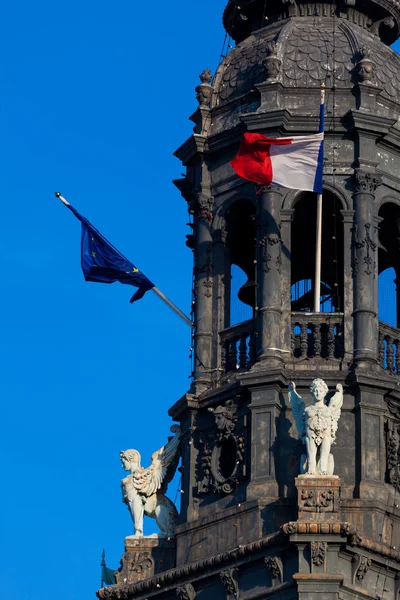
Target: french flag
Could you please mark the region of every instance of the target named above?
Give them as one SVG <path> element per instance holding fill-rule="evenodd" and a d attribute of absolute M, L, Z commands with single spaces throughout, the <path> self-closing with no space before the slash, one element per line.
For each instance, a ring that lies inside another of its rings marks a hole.
<path fill-rule="evenodd" d="M 323 158 L 324 132 L 313 135 L 277 138 L 268 138 L 258 133 L 244 133 L 237 156 L 230 163 L 237 175 L 247 180 L 263 185 L 271 184 L 288 188 L 316 192 L 322 195 Z"/>

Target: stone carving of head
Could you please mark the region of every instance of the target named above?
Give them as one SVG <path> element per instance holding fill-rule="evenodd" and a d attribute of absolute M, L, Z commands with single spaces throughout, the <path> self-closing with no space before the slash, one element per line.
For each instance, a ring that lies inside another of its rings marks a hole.
<path fill-rule="evenodd" d="M 141 457 L 139 452 L 133 449 L 128 450 L 120 452 L 120 459 L 124 470 L 129 471 L 133 468 L 140 466 Z"/>
<path fill-rule="evenodd" d="M 319 378 L 317 378 L 312 381 L 309 390 L 313 397 L 315 403 L 316 402 L 324 399 L 328 392 L 328 387 L 323 379 Z"/>

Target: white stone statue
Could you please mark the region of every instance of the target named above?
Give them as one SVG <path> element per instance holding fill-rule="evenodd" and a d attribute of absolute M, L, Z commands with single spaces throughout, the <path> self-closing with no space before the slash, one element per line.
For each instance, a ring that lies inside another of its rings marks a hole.
<path fill-rule="evenodd" d="M 143 537 L 143 523 L 144 515 L 154 518 L 162 533 L 156 537 L 173 537 L 177 514 L 177 510 L 173 502 L 164 495 L 167 490 L 168 483 L 173 479 L 179 460 L 179 446 L 181 430 L 178 425 L 173 425 L 170 430 L 174 435 L 166 445 L 152 455 L 152 464 L 146 469 L 140 466 L 141 456 L 137 450 L 130 449 L 120 453 L 120 459 L 123 467 L 126 471 L 130 471 L 130 475 L 122 479 L 121 486 L 123 494 L 123 502 L 127 504 L 134 524 L 134 537 Z"/>
<path fill-rule="evenodd" d="M 293 412 L 299 437 L 306 446 L 306 454 L 301 457 L 301 472 L 310 475 L 333 475 L 334 467 L 333 456 L 330 452 L 332 444 L 335 442 L 337 429 L 343 402 L 343 388 L 342 384 L 337 384 L 335 393 L 327 405 L 324 400 L 328 392 L 328 387 L 323 379 L 318 378 L 313 380 L 310 388 L 310 392 L 313 398 L 313 404 L 306 407 L 304 401 L 296 391 L 295 383 L 291 382 L 289 386 L 289 399 Z"/>

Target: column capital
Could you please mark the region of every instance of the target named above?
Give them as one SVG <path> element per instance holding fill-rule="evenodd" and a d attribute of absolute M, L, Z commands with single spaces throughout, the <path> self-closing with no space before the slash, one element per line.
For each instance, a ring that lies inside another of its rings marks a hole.
<path fill-rule="evenodd" d="M 354 194 L 367 194 L 374 195 L 376 190 L 381 184 L 382 180 L 382 175 L 372 172 L 365 171 L 361 169 L 357 168 L 354 173 L 355 183 Z"/>

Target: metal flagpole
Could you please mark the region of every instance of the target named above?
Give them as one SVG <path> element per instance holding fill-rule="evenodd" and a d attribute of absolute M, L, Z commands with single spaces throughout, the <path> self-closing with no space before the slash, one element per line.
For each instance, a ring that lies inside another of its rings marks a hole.
<path fill-rule="evenodd" d="M 184 322 L 192 328 L 194 328 L 194 325 L 190 319 L 170 300 L 155 286 L 151 288 L 153 292 L 171 308 Z M 61 200 L 64 204 L 68 206 L 69 202 L 62 196 L 60 192 L 55 192 L 55 196 Z"/>
<path fill-rule="evenodd" d="M 188 317 L 171 301 L 156 287 L 154 286 L 152 289 L 153 292 L 171 308 L 182 320 L 192 328 L 194 328 L 194 325 Z"/>
<path fill-rule="evenodd" d="M 316 235 L 316 251 L 315 272 L 314 295 L 314 312 L 319 313 L 320 311 L 321 278 L 321 256 L 322 234 L 322 194 L 317 194 Z M 320 117 L 319 133 L 324 133 L 324 113 L 325 91 L 325 85 L 322 81 L 321 86 Z"/>

